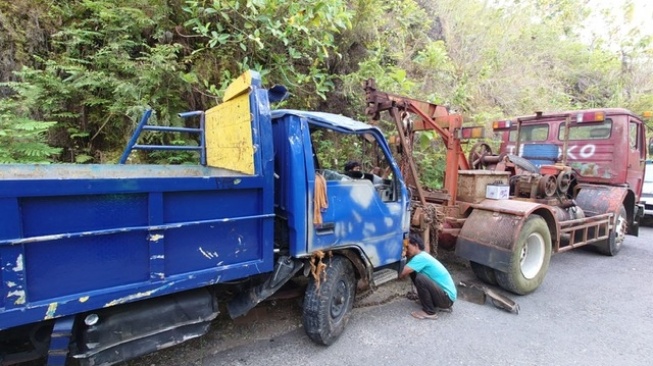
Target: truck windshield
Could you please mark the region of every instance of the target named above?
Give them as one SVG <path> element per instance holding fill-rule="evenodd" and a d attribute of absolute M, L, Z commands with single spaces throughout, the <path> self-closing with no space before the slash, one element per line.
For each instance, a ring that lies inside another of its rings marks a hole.
<path fill-rule="evenodd" d="M 521 133 L 521 142 L 540 141 L 545 141 L 548 139 L 549 129 L 549 125 L 522 125 L 520 135 Z M 517 140 L 517 130 L 511 130 L 510 132 L 509 141 L 513 142 Z"/>
<path fill-rule="evenodd" d="M 612 119 L 607 119 L 601 123 L 576 124 L 570 126 L 569 136 L 569 140 L 598 140 L 609 139 L 611 135 L 612 123 Z M 559 140 L 564 141 L 564 123 L 561 122 L 558 135 Z"/>

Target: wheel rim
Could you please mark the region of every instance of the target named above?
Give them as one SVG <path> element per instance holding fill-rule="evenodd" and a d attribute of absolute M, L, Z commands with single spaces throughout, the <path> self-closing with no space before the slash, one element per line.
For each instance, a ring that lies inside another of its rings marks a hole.
<path fill-rule="evenodd" d="M 626 236 L 627 226 L 627 220 L 625 216 L 620 213 L 617 218 L 615 230 L 615 245 L 617 249 L 620 248 L 624 241 Z"/>
<path fill-rule="evenodd" d="M 348 288 L 347 284 L 343 281 L 339 281 L 336 287 L 331 300 L 330 314 L 333 319 L 339 318 L 346 310 L 347 299 L 348 293 Z"/>
<path fill-rule="evenodd" d="M 540 271 L 544 262 L 545 252 L 545 243 L 543 237 L 537 233 L 532 233 L 527 239 L 520 256 L 520 266 L 522 274 L 526 279 L 534 279 Z"/>
<path fill-rule="evenodd" d="M 479 142 L 474 145 L 471 150 L 468 159 L 471 169 L 481 169 L 482 167 L 481 159 L 487 155 L 492 155 L 492 151 L 490 146 L 485 143 Z"/>

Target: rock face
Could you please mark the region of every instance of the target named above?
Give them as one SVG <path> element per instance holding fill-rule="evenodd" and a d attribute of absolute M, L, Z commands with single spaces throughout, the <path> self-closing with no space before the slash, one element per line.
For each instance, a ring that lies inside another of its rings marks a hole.
<path fill-rule="evenodd" d="M 20 70 L 23 66 L 33 66 L 38 62 L 34 55 L 46 59 L 48 52 L 48 41 L 54 29 L 52 18 L 48 15 L 42 2 L 35 2 L 27 0 L 17 0 L 13 1 L 0 2 L 0 82 L 15 81 L 17 79 L 13 72 Z M 11 92 L 8 88 L 0 87 L 0 97 L 6 96 Z"/>

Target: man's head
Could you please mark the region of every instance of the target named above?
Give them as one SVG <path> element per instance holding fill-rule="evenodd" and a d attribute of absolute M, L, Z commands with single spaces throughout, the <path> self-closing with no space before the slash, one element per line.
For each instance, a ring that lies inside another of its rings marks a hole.
<path fill-rule="evenodd" d="M 409 236 L 409 240 L 407 249 L 407 253 L 408 257 L 411 257 L 419 253 L 424 250 L 425 247 L 422 239 L 419 235 L 415 233 L 411 233 Z"/>
<path fill-rule="evenodd" d="M 359 171 L 361 170 L 361 166 L 359 162 L 355 161 L 350 161 L 346 163 L 344 168 L 345 172 L 354 171 Z"/>

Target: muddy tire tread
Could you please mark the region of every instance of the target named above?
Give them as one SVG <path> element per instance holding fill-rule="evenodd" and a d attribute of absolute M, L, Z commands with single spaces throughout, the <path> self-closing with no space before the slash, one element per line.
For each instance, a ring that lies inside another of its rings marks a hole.
<path fill-rule="evenodd" d="M 608 239 L 601 242 L 595 244 L 597 251 L 602 254 L 608 256 L 616 256 L 623 246 L 623 242 L 616 246 L 616 234 L 613 230 L 609 235 Z M 620 217 L 621 215 L 627 221 L 627 215 L 625 207 L 622 205 L 617 213 Z"/>
<path fill-rule="evenodd" d="M 315 279 L 311 278 L 305 294 L 303 307 L 302 320 L 305 331 L 309 338 L 316 343 L 323 345 L 330 345 L 340 336 L 349 320 L 355 297 L 355 278 L 353 268 L 349 260 L 343 257 L 336 256 L 327 261 L 326 268 L 318 289 Z M 343 314 L 334 321 L 331 317 L 330 311 L 333 292 L 341 279 L 345 281 L 348 291 L 346 307 Z"/>
<path fill-rule="evenodd" d="M 492 285 L 498 285 L 497 281 L 496 276 L 494 269 L 485 265 L 476 262 L 470 261 L 470 266 L 473 272 L 479 280 L 485 283 Z"/>
<path fill-rule="evenodd" d="M 497 281 L 500 287 L 513 293 L 520 295 L 525 295 L 534 291 L 541 285 L 548 270 L 552 250 L 551 241 L 551 235 L 545 220 L 540 215 L 531 215 L 524 224 L 520 233 L 511 258 L 508 272 L 495 271 Z M 528 237 L 537 231 L 543 237 L 545 249 L 544 260 L 538 273 L 533 279 L 528 279 L 523 276 L 521 271 L 520 262 L 521 249 L 525 244 Z"/>

